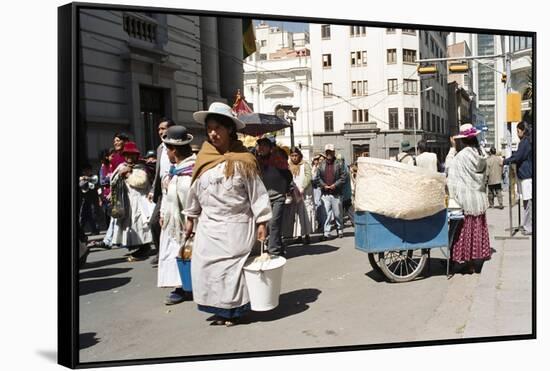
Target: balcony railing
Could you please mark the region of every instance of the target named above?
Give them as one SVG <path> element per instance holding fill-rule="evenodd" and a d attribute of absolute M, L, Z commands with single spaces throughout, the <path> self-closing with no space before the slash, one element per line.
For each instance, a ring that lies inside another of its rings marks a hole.
<path fill-rule="evenodd" d="M 124 30 L 130 37 L 152 43 L 156 43 L 157 29 L 157 25 L 154 21 L 149 21 L 136 15 L 129 14 L 125 14 L 123 18 L 123 26 Z"/>

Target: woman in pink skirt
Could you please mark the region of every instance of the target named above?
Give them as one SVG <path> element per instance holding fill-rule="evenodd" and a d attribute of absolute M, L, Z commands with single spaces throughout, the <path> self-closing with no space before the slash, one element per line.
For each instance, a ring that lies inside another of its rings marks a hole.
<path fill-rule="evenodd" d="M 481 132 L 470 124 L 462 124 L 459 134 L 451 138 L 452 146 L 446 160 L 446 165 L 448 177 L 447 182 L 450 198 L 454 199 L 463 209 L 464 221 L 456 233 L 452 246 L 452 261 L 460 263 L 466 263 L 466 273 L 475 273 L 474 261 L 488 259 L 491 255 L 491 250 L 487 222 L 485 213 L 488 207 L 486 191 L 486 154 L 479 144 L 477 135 Z"/>

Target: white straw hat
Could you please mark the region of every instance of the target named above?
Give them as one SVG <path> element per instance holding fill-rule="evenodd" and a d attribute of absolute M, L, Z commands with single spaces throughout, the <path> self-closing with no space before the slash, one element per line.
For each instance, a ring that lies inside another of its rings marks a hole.
<path fill-rule="evenodd" d="M 227 117 L 231 119 L 235 123 L 237 130 L 245 128 L 245 124 L 237 118 L 236 114 L 233 111 L 229 106 L 223 103 L 219 102 L 214 102 L 209 107 L 208 111 L 198 111 L 193 113 L 193 117 L 196 122 L 203 124 L 205 124 L 206 117 L 210 114 L 215 114 Z"/>

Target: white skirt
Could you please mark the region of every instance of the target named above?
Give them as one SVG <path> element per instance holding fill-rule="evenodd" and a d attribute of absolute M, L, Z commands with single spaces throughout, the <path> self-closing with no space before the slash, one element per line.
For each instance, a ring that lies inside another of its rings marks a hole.
<path fill-rule="evenodd" d="M 158 267 L 158 278 L 157 287 L 181 287 L 182 285 L 181 279 L 178 268 L 176 258 L 179 254 L 180 246 L 175 239 L 170 236 L 169 233 L 162 232 L 160 238 L 159 258 Z"/>

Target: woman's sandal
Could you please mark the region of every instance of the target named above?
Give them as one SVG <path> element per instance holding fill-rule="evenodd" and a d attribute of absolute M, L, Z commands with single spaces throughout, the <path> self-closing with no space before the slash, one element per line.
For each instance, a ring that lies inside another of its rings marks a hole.
<path fill-rule="evenodd" d="M 132 257 L 131 255 L 127 257 L 127 261 L 130 262 L 135 262 L 144 260 L 145 259 L 141 258 L 133 256 Z"/>

